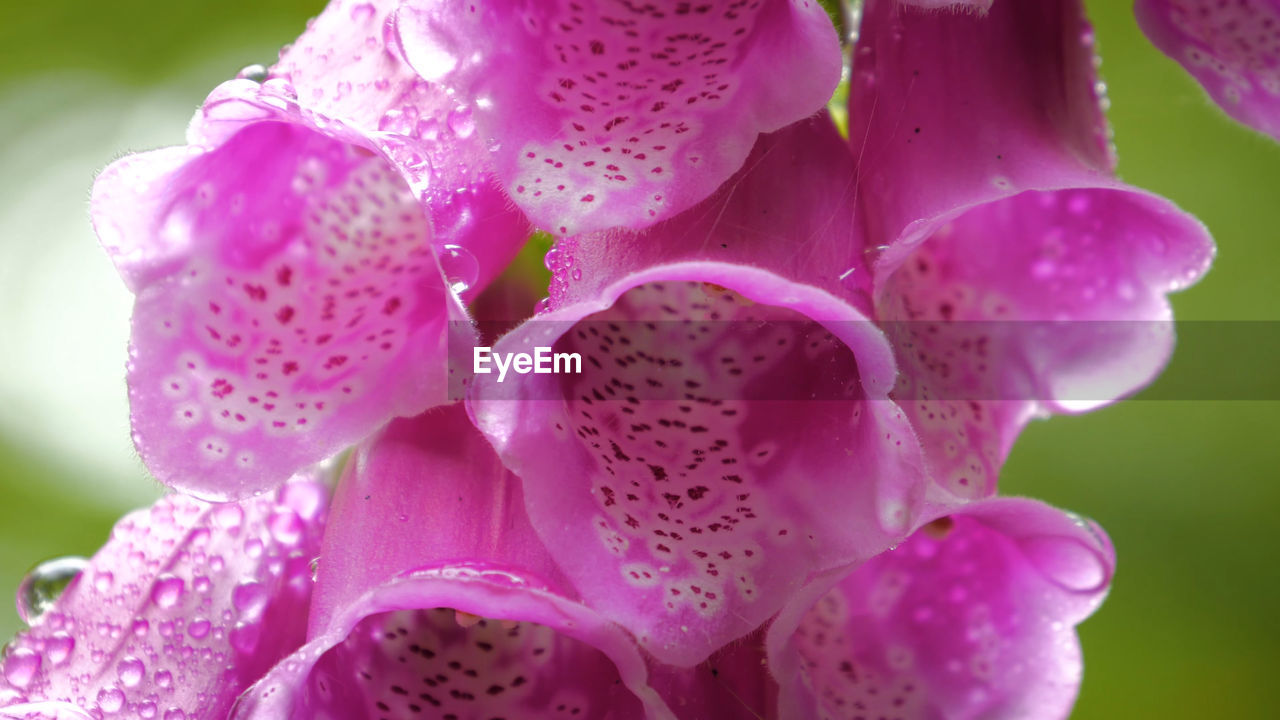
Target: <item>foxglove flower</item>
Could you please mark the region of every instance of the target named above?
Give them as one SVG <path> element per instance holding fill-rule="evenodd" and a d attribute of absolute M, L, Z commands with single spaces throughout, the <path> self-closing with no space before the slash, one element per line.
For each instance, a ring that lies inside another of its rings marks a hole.
<path fill-rule="evenodd" d="M 445 352 L 450 321 L 465 317 L 455 292 L 478 289 L 501 269 L 527 235 L 527 223 L 491 182 L 471 120 L 442 90 L 416 79 L 381 43 L 389 4 L 334 2 L 261 85 L 246 78 L 225 83 L 212 93 L 190 126 L 187 146 L 129 156 L 108 168 L 96 182 L 92 207 L 96 230 L 136 298 L 129 379 L 135 441 L 150 471 L 170 486 L 211 498 L 236 497 L 271 487 L 302 466 L 324 459 L 363 437 L 391 417 L 416 413 L 447 398 Z"/>
<path fill-rule="evenodd" d="M 707 202 L 641 233 L 620 231 L 568 239 L 554 249 L 551 309 L 501 341 L 495 352 L 547 347 L 583 355 L 585 372 L 579 377 L 478 375 L 471 410 L 510 467 L 524 478 L 531 519 L 554 556 L 565 558 L 593 547 L 594 563 L 570 563 L 566 570 L 586 599 L 633 631 L 645 647 L 668 663 L 691 664 L 767 619 L 814 572 L 869 557 L 899 540 L 922 513 L 935 514 L 994 493 L 999 465 L 1025 422 L 1045 412 L 1082 410 L 1116 399 L 1147 383 L 1168 358 L 1172 341 L 1167 293 L 1195 280 L 1208 264 L 1213 245 L 1201 225 L 1168 202 L 1115 181 L 1079 3 L 1000 3 L 986 14 L 926 11 L 886 1 L 867 3 L 855 54 L 849 153 L 823 117 L 762 138 L 743 169 Z"/>
<path fill-rule="evenodd" d="M 538 226 L 563 236 L 618 227 L 638 229 L 667 218 L 703 200 L 741 167 L 759 133 L 777 130 L 822 109 L 840 79 L 842 53 L 829 16 L 817 0 L 720 1 L 667 3 L 580 3 L 567 0 L 499 0 L 469 3 L 409 0 L 398 13 L 399 36 L 408 61 L 428 80 L 442 82 L 473 102 L 480 130 L 497 144 L 492 160 L 509 194 Z"/>
<path fill-rule="evenodd" d="M 225 718 L 237 696 L 278 660 L 302 645 L 311 587 L 310 563 L 318 552 L 329 492 L 317 482 L 299 477 L 273 493 L 238 503 L 215 505 L 175 494 L 122 518 L 109 540 L 50 607 L 33 619 L 7 648 L 0 680 L 0 717 L 65 720 L 113 717 L 212 720 Z"/>
<path fill-rule="evenodd" d="M 762 138 L 742 172 L 704 204 L 649 231 L 580 238 L 559 245 L 554 265 L 573 269 L 552 298 L 552 307 L 497 343 L 494 354 L 542 346 L 583 357 L 581 375 L 476 376 L 470 403 L 473 414 L 510 468 L 522 477 L 532 524 L 588 602 L 635 633 L 644 647 L 664 661 L 689 666 L 765 621 L 811 572 L 876 554 L 907 532 L 922 491 L 917 442 L 898 409 L 886 397 L 895 379 L 892 352 L 883 334 L 869 320 L 867 299 L 840 283 L 840 270 L 858 262 L 863 251 L 852 221 L 853 159 L 826 114 Z"/>
<path fill-rule="evenodd" d="M 1075 627 L 1104 600 L 1114 568 L 1114 549 L 1098 525 L 1024 498 L 1003 498 L 980 502 L 926 524 L 902 545 L 849 572 L 838 573 L 789 605 L 769 630 L 769 663 L 780 685 L 779 718 L 843 718 L 1057 720 L 1067 717 L 1080 685 L 1082 663 Z"/>
<path fill-rule="evenodd" d="M 408 420 L 397 420 L 358 452 L 339 488 L 319 565 L 309 642 L 271 672 L 246 695 L 232 716 L 266 720 L 440 717 L 493 718 L 673 719 L 755 717 L 732 709 L 731 699 L 708 671 L 648 670 L 646 659 L 625 632 L 582 604 L 541 546 L 524 513 L 520 485 L 467 420 L 460 404 Z M 721 657 L 728 670 L 754 672 L 761 688 L 759 658 L 747 648 L 742 656 Z"/>
<path fill-rule="evenodd" d="M 1161 50 L 1184 67 L 1205 89 L 1216 103 L 1235 120 L 1280 140 L 1280 3 L 1275 0 L 1235 0 L 1228 2 L 1209 0 L 1136 0 L 1135 9 L 1139 25 L 1148 38 Z"/>
<path fill-rule="evenodd" d="M 859 211 L 869 245 L 876 248 L 866 286 L 875 299 L 875 315 L 892 340 L 902 371 L 894 392 L 924 444 L 938 507 L 994 493 L 998 468 L 1026 421 L 1049 412 L 1084 411 L 1130 394 L 1154 378 L 1173 351 L 1172 315 L 1165 295 L 1194 283 L 1209 266 L 1214 245 L 1201 224 L 1166 200 L 1117 181 L 1097 84 L 1092 33 L 1078 0 L 997 1 L 986 14 L 921 10 L 889 0 L 870 0 L 864 8 L 851 79 L 849 136 L 858 159 Z"/>

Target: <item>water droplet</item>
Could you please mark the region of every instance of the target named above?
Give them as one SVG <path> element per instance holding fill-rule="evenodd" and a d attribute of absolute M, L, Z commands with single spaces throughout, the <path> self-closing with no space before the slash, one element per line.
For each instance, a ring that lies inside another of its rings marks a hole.
<path fill-rule="evenodd" d="M 3 673 L 6 680 L 15 687 L 24 688 L 31 683 L 40 669 L 42 658 L 40 654 L 28 648 L 20 648 L 10 652 L 5 659 Z"/>
<path fill-rule="evenodd" d="M 238 504 L 232 503 L 229 503 L 218 506 L 213 512 L 213 520 L 216 526 L 225 530 L 237 530 L 242 525 L 244 518 L 244 513 L 242 509 Z"/>
<path fill-rule="evenodd" d="M 450 128 L 457 137 L 464 139 L 469 137 L 475 132 L 475 125 L 471 111 L 467 108 L 458 108 L 449 113 L 447 121 Z"/>
<path fill-rule="evenodd" d="M 209 634 L 211 627 L 211 623 L 207 619 L 201 618 L 195 618 L 187 627 L 187 632 L 193 638 L 198 639 L 202 639 Z"/>
<path fill-rule="evenodd" d="M 95 574 L 93 584 L 95 589 L 100 593 L 105 593 L 109 591 L 114 581 L 114 575 L 109 571 L 99 571 Z"/>
<path fill-rule="evenodd" d="M 368 22 L 374 17 L 376 10 L 372 3 L 361 3 L 352 7 L 350 15 L 353 22 L 363 24 Z"/>
<path fill-rule="evenodd" d="M 154 680 L 156 685 L 162 688 L 168 688 L 172 686 L 172 674 L 166 670 L 161 670 L 155 673 Z"/>
<path fill-rule="evenodd" d="M 303 534 L 304 528 L 303 522 L 295 512 L 286 509 L 273 512 L 269 517 L 267 523 L 270 534 L 276 541 L 286 545 L 296 544 Z"/>
<path fill-rule="evenodd" d="M 251 654 L 256 650 L 261 635 L 261 625 L 256 622 L 239 622 L 232 630 L 229 636 L 229 640 L 233 648 L 242 653 Z"/>
<path fill-rule="evenodd" d="M 425 81 L 439 82 L 457 67 L 459 58 L 454 48 L 456 44 L 453 33 L 436 19 L 431 11 L 414 9 L 411 4 L 400 12 L 397 23 L 388 23 L 384 29 L 384 40 L 390 50 L 401 58 L 405 57 L 400 32 L 410 33 L 418 40 L 413 67 Z"/>
<path fill-rule="evenodd" d="M 443 245 L 438 249 L 441 266 L 453 292 L 461 294 L 477 283 L 480 269 L 478 261 L 471 252 L 461 246 L 453 245 Z"/>
<path fill-rule="evenodd" d="M 416 129 L 416 134 L 420 139 L 428 141 L 434 141 L 438 139 L 439 134 L 440 124 L 438 120 L 434 118 L 426 118 L 418 122 Z"/>
<path fill-rule="evenodd" d="M 291 482 L 282 487 L 279 494 L 279 503 L 293 509 L 302 519 L 315 519 L 325 507 L 328 496 L 322 485 L 311 482 Z"/>
<path fill-rule="evenodd" d="M 125 702 L 125 694 L 118 688 L 112 686 L 108 686 L 101 689 L 97 696 L 97 702 L 100 708 L 104 713 L 113 714 L 119 711 L 123 706 Z"/>
<path fill-rule="evenodd" d="M 70 657 L 75 647 L 75 639 L 68 633 L 64 631 L 57 631 L 45 643 L 45 653 L 52 665 L 56 667 L 66 662 Z"/>
<path fill-rule="evenodd" d="M 183 579 L 170 575 L 162 575 L 157 580 L 152 588 L 151 599 L 158 607 L 167 609 L 173 607 L 181 597 L 185 590 Z"/>
<path fill-rule="evenodd" d="M 51 607 L 66 589 L 88 565 L 88 559 L 70 556 L 50 560 L 39 564 L 25 577 L 19 587 L 17 595 L 18 612 L 25 623 L 30 624 Z"/>
<path fill-rule="evenodd" d="M 184 711 L 175 707 L 166 710 L 163 716 L 163 720 L 186 720 L 187 717 Z"/>
<path fill-rule="evenodd" d="M 243 615 L 257 615 L 264 607 L 269 596 L 267 589 L 263 584 L 255 581 L 247 581 L 239 584 L 232 590 L 232 602 L 237 611 Z"/>
<path fill-rule="evenodd" d="M 263 64 L 251 64 L 243 68 L 237 73 L 236 78 L 251 80 L 260 84 L 267 80 L 268 76 L 268 70 Z"/>
<path fill-rule="evenodd" d="M 545 297 L 537 302 L 535 309 L 535 314 L 543 314 L 549 312 L 551 308 L 550 298 Z"/>
<path fill-rule="evenodd" d="M 135 687 L 140 683 L 145 674 L 145 665 L 138 657 L 128 656 L 121 660 L 117 667 L 117 675 L 122 684 L 126 687 Z"/>

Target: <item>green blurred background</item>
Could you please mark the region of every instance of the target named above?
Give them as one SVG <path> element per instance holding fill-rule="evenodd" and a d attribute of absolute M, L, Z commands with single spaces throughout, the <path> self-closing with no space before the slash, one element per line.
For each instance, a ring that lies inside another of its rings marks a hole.
<path fill-rule="evenodd" d="M 185 122 L 209 89 L 247 64 L 271 62 L 279 46 L 295 37 L 323 0 L 187 0 L 183 2 L 52 0 L 8 5 L 0 19 L 0 356 L 0 588 L 14 588 L 34 562 L 64 554 L 93 554 L 121 512 L 157 497 L 160 488 L 145 475 L 129 443 L 123 378 L 129 298 L 93 239 L 85 212 L 92 174 L 123 152 L 180 143 Z M 1280 537 L 1280 438 L 1280 402 L 1144 400 L 1140 398 L 1092 414 L 1037 423 L 1022 437 L 1002 478 L 1004 492 L 1033 495 L 1096 518 L 1109 530 L 1119 550 L 1119 573 L 1107 604 L 1081 628 L 1088 673 L 1074 718 L 1267 718 L 1280 716 Z M 1088 3 L 1097 26 L 1124 179 L 1167 196 L 1201 218 L 1217 236 L 1220 257 L 1205 281 L 1173 299 L 1180 320 L 1280 320 L 1280 146 L 1229 122 L 1182 71 L 1143 40 L 1126 1 L 1095 0 Z M 1178 396 L 1169 383 L 1212 389 L 1218 378 L 1239 379 L 1241 372 L 1279 398 L 1274 347 L 1254 353 L 1246 368 L 1207 333 L 1185 334 L 1170 372 L 1145 397 Z M 0 609 L 0 637 L 21 627 L 13 609 Z"/>

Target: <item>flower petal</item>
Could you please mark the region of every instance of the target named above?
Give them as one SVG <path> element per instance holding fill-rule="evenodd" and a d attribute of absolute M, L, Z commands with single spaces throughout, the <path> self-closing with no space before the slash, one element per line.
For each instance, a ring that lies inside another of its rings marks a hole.
<path fill-rule="evenodd" d="M 461 4 L 416 0 L 405 5 L 396 18 L 407 60 L 428 80 L 442 80 L 473 100 L 480 128 L 500 146 L 493 156 L 498 174 L 513 198 L 537 225 L 564 236 L 616 227 L 641 228 L 686 209 L 709 195 L 741 166 L 759 133 L 773 131 L 823 108 L 839 80 L 841 55 L 835 31 L 821 4 L 810 0 L 770 0 L 661 6 L 507 0 Z"/>
<path fill-rule="evenodd" d="M 126 716 L 197 720 L 224 718 L 236 697 L 279 659 L 296 649 L 305 640 L 305 617 L 311 591 L 310 562 L 319 550 L 321 530 L 327 510 L 327 491 L 319 483 L 299 479 L 282 486 L 277 493 L 233 504 L 213 505 L 176 494 L 165 497 L 149 509 L 130 513 L 115 526 L 111 538 L 50 609 L 40 615 L 8 647 L 0 688 L 0 715 L 29 718 Z"/>
<path fill-rule="evenodd" d="M 675 718 L 648 683 L 645 661 L 627 634 L 579 603 L 539 544 L 523 513 L 520 486 L 466 419 L 461 404 L 395 423 L 359 451 L 339 489 L 319 566 L 317 598 L 311 620 L 311 642 L 272 671 L 242 699 L 233 718 L 306 719 L 415 718 L 418 713 L 453 714 L 461 718 Z"/>
<path fill-rule="evenodd" d="M 1098 526 L 1026 498 L 1000 498 L 976 504 L 924 526 L 904 544 L 841 576 L 836 573 L 827 586 L 787 607 L 769 631 L 769 661 L 781 688 L 780 717 L 845 718 L 853 707 L 871 717 L 887 715 L 904 720 L 979 718 L 986 720 L 1047 720 L 1067 717 L 1079 687 L 1083 662 L 1074 628 L 1103 601 L 1114 569 L 1114 550 Z"/>
<path fill-rule="evenodd" d="M 905 534 L 914 519 L 922 486 L 915 438 L 896 406 L 885 397 L 896 373 L 884 337 L 859 309 L 866 300 L 841 270 L 859 265 L 863 253 L 852 223 L 851 160 L 827 117 L 820 117 L 762 138 L 743 172 L 705 204 L 641 234 L 582 237 L 559 245 L 553 266 L 573 268 L 553 290 L 553 310 L 526 323 L 495 345 L 493 355 L 542 349 L 581 356 L 579 374 L 477 374 L 468 401 L 477 423 L 523 482 L 532 524 L 588 603 L 633 632 L 646 649 L 664 662 L 689 667 L 763 623 L 812 572 L 876 554 Z"/>
<path fill-rule="evenodd" d="M 402 170 L 427 209 L 435 230 L 436 244 L 454 246 L 441 253 L 445 271 L 454 286 L 464 288 L 463 300 L 469 300 L 502 270 L 530 234 L 529 221 L 510 202 L 493 178 L 488 145 L 477 132 L 469 110 L 438 84 L 424 82 L 401 58 L 388 17 L 398 4 L 395 0 L 331 0 L 302 36 L 284 51 L 270 73 L 291 83 L 301 103 L 313 111 L 369 132 L 385 133 L 400 140 L 388 158 Z"/>
<path fill-rule="evenodd" d="M 192 126 L 190 148 L 162 150 L 128 158 L 106 170 L 94 187 L 93 210 L 97 231 L 136 295 L 129 377 L 135 439 L 147 467 L 167 485 L 213 498 L 239 497 L 274 485 L 300 467 L 321 460 L 357 440 L 391 416 L 416 413 L 446 398 L 445 342 L 450 318 L 463 318 L 462 308 L 447 287 L 431 244 L 431 228 L 409 186 L 386 158 L 392 151 L 342 124 L 300 109 L 291 98 L 248 81 L 232 81 L 215 91 Z"/>
<path fill-rule="evenodd" d="M 861 158 L 862 210 L 870 243 L 880 247 L 875 273 L 876 313 L 897 350 L 902 376 L 894 394 L 920 434 L 942 504 L 993 494 L 999 468 L 1014 439 L 1030 418 L 1051 411 L 1085 411 L 1132 393 L 1155 377 L 1172 352 L 1173 332 L 1167 294 L 1195 282 L 1207 268 L 1213 253 L 1212 241 L 1200 223 L 1165 200 L 1114 180 L 1094 81 L 1092 35 L 1076 0 L 996 3 L 987 15 L 923 12 L 881 1 L 868 2 L 855 55 L 851 134 Z"/>
<path fill-rule="evenodd" d="M 1275 0 L 1237 0 L 1230 2 L 1207 0 L 1136 0 L 1135 11 L 1139 26 L 1156 47 L 1183 66 L 1231 118 L 1280 140 L 1280 3 Z"/>
<path fill-rule="evenodd" d="M 1025 191 L 1081 187 L 1115 187 L 1105 119 L 1095 87 L 1093 39 L 1079 0 L 1048 0 L 1044 2 L 996 2 L 987 14 L 937 12 L 901 5 L 895 0 L 869 0 L 864 6 L 851 77 L 849 136 L 858 160 L 859 196 L 871 246 L 888 246 L 878 258 L 878 277 L 888 274 L 938 225 L 963 210 Z"/>

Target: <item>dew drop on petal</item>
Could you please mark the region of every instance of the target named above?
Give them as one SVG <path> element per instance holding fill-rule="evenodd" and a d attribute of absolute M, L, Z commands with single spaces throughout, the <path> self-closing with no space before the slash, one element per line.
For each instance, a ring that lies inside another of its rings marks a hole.
<path fill-rule="evenodd" d="M 52 665 L 56 667 L 66 662 L 70 657 L 75 647 L 75 638 L 65 631 L 56 631 L 45 643 L 45 654 Z"/>
<path fill-rule="evenodd" d="M 475 127 L 474 119 L 469 109 L 463 108 L 459 108 L 451 111 L 447 119 L 449 127 L 458 138 L 465 139 L 469 137 L 474 133 Z"/>
<path fill-rule="evenodd" d="M 228 503 L 218 506 L 213 512 L 213 520 L 215 525 L 221 529 L 231 531 L 239 529 L 244 520 L 244 512 L 236 503 Z"/>
<path fill-rule="evenodd" d="M 304 531 L 303 523 L 297 514 L 291 510 L 282 510 L 272 513 L 268 520 L 268 528 L 272 536 L 276 541 L 286 545 L 293 545 L 299 540 Z"/>
<path fill-rule="evenodd" d="M 97 701 L 100 710 L 108 714 L 113 714 L 120 711 L 125 702 L 125 694 L 120 689 L 113 686 L 108 686 L 103 688 L 98 692 Z"/>
<path fill-rule="evenodd" d="M 32 682 L 41 667 L 42 655 L 28 648 L 20 648 L 10 652 L 4 661 L 3 675 L 8 683 L 18 688 L 24 688 Z"/>
<path fill-rule="evenodd" d="M 24 622 L 30 624 L 53 605 L 63 592 L 88 564 L 88 560 L 81 557 L 63 557 L 46 561 L 36 566 L 21 582 L 17 595 L 17 609 Z"/>
<path fill-rule="evenodd" d="M 246 581 L 236 586 L 232 592 L 232 601 L 237 611 L 243 615 L 257 615 L 264 607 L 268 598 L 269 594 L 265 586 L 255 581 Z"/>
<path fill-rule="evenodd" d="M 236 625 L 229 634 L 229 639 L 233 648 L 240 652 L 247 654 L 253 653 L 256 649 L 260 638 L 261 630 L 260 624 L 256 622 L 245 623 L 241 622 Z"/>
<path fill-rule="evenodd" d="M 207 636 L 211 628 L 211 623 L 207 619 L 201 618 L 195 618 L 187 627 L 187 632 L 193 638 L 198 639 L 202 639 Z"/>
<path fill-rule="evenodd" d="M 441 266 L 453 292 L 460 294 L 476 284 L 479 274 L 479 263 L 472 253 L 463 247 L 455 245 L 443 245 L 438 250 Z"/>
<path fill-rule="evenodd" d="M 237 79 L 247 79 L 258 83 L 262 83 L 267 79 L 268 71 L 266 67 L 261 64 L 251 64 L 241 69 L 236 76 Z"/>
<path fill-rule="evenodd" d="M 140 683 L 145 674 L 145 665 L 138 657 L 128 656 L 121 660 L 117 667 L 117 676 L 121 682 L 126 687 L 135 687 Z"/>
<path fill-rule="evenodd" d="M 167 609 L 173 607 L 181 598 L 184 592 L 184 583 L 182 579 L 171 575 L 162 575 L 156 581 L 151 592 L 151 599 L 158 607 Z"/>

